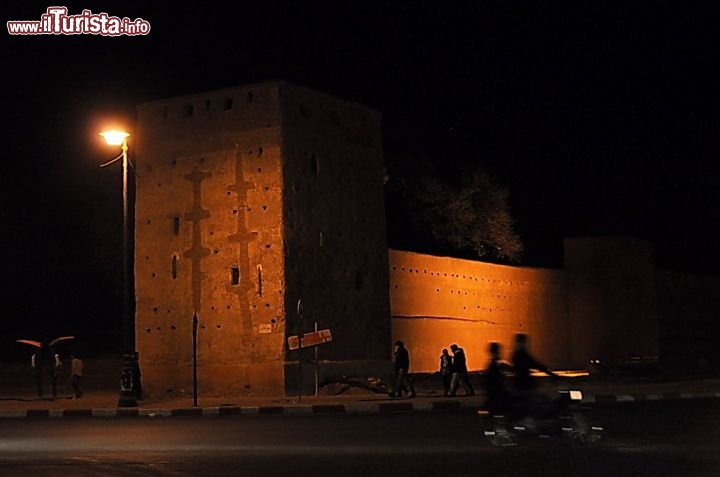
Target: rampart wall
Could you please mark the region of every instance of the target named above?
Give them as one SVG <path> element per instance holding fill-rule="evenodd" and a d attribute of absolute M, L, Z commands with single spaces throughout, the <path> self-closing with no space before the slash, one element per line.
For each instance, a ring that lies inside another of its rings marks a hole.
<path fill-rule="evenodd" d="M 657 359 L 659 355 L 658 294 L 662 296 L 661 314 L 663 318 L 666 347 L 671 346 L 670 335 L 677 332 L 679 309 L 689 302 L 697 303 L 718 288 L 717 282 L 709 281 L 703 286 L 697 278 L 685 279 L 656 274 L 652 245 L 637 238 L 617 236 L 571 238 L 565 240 L 565 267 L 557 270 L 508 266 L 394 250 L 390 252 L 390 292 L 393 340 L 404 340 L 412 356 L 411 372 L 431 372 L 437 370 L 441 350 L 455 343 L 466 349 L 470 370 L 483 369 L 487 361 L 487 342 L 497 341 L 504 347 L 503 358 L 509 360 L 514 334 L 522 331 L 530 336 L 531 351 L 548 366 L 567 369 L 585 369 L 592 359 L 608 366 L 621 365 L 637 358 Z M 696 311 L 689 315 L 697 322 L 701 321 Z M 691 310 L 707 310 L 706 306 L 694 306 Z"/>
<path fill-rule="evenodd" d="M 411 354 L 411 372 L 432 372 L 437 370 L 441 351 L 454 343 L 465 349 L 470 370 L 484 369 L 487 359 L 486 348 L 488 342 L 497 341 L 503 345 L 503 358 L 509 359 L 514 333 L 523 332 L 530 336 L 532 350 L 552 367 L 566 364 L 569 359 L 565 272 L 560 270 L 514 267 L 394 250 L 390 250 L 390 293 L 393 341 L 403 339 Z"/>

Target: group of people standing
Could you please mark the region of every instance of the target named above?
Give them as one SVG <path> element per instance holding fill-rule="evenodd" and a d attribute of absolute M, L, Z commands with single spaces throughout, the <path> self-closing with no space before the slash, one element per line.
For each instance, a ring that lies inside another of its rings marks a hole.
<path fill-rule="evenodd" d="M 501 413 L 509 407 L 513 399 L 517 400 L 529 399 L 537 385 L 532 375 L 532 370 L 542 371 L 552 377 L 558 377 L 555 373 L 528 352 L 528 336 L 523 333 L 517 333 L 514 338 L 514 343 L 510 363 L 501 362 L 501 345 L 495 341 L 488 345 L 489 361 L 482 375 L 483 388 L 486 394 L 488 410 L 492 413 Z M 448 348 L 443 349 L 440 356 L 439 371 L 445 396 L 455 396 L 459 387 L 462 387 L 467 396 L 475 395 L 475 391 L 469 377 L 465 350 L 454 343 Z M 393 386 L 389 394 L 393 397 L 402 397 L 404 393 L 411 397 L 416 397 L 416 391 L 409 375 L 410 357 L 403 341 L 396 341 L 393 356 Z M 511 388 L 506 385 L 507 375 L 511 376 Z"/>
<path fill-rule="evenodd" d="M 43 370 L 44 362 L 42 349 L 39 349 L 32 354 L 30 362 L 33 376 L 35 381 L 38 399 L 43 399 Z M 72 355 L 69 357 L 70 363 L 70 382 L 76 399 L 80 398 L 82 394 L 81 383 L 84 365 L 81 359 Z M 57 385 L 63 370 L 63 363 L 59 354 L 55 353 L 51 353 L 49 365 L 51 390 L 53 399 L 57 397 Z"/>
<path fill-rule="evenodd" d="M 458 387 L 462 386 L 466 395 L 474 395 L 475 392 L 469 378 L 467 363 L 464 350 L 456 344 L 451 344 L 450 349 L 452 357 L 447 349 L 443 349 L 440 361 L 440 371 L 443 381 L 444 392 L 446 396 L 455 396 Z M 405 394 L 412 398 L 416 396 L 416 391 L 412 382 L 408 376 L 410 361 L 409 355 L 403 341 L 397 340 L 395 344 L 395 349 L 393 355 L 393 386 L 389 394 L 393 397 L 401 397 Z"/>
<path fill-rule="evenodd" d="M 459 385 L 462 386 L 466 395 L 474 395 L 475 391 L 470 381 L 468 372 L 466 355 L 464 349 L 455 344 L 451 344 L 450 349 L 452 356 L 449 353 L 447 348 L 443 349 L 440 358 L 440 363 L 439 372 L 441 376 L 445 396 L 455 396 Z"/>

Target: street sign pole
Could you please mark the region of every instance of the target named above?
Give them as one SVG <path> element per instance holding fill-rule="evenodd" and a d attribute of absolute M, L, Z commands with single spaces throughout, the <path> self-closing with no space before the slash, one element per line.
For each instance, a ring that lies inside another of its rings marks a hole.
<path fill-rule="evenodd" d="M 302 401 L 302 389 L 303 385 L 302 366 L 302 338 L 303 334 L 302 329 L 302 301 L 298 298 L 297 307 L 298 336 L 298 349 L 299 377 L 299 384 L 298 391 L 299 401 Z"/>
<path fill-rule="evenodd" d="M 315 395 L 317 398 L 318 394 L 319 379 L 318 360 L 318 346 L 315 346 L 314 352 L 315 356 Z M 314 323 L 314 332 L 317 333 L 318 331 L 318 326 L 316 320 Z"/>
<path fill-rule="evenodd" d="M 197 369 L 197 344 L 198 322 L 198 317 L 196 311 L 193 316 L 192 336 L 193 342 L 193 406 L 197 408 L 198 402 L 198 392 Z"/>
<path fill-rule="evenodd" d="M 303 347 L 315 347 L 314 352 L 315 396 L 317 396 L 319 391 L 319 363 L 318 346 L 332 341 L 332 334 L 330 329 L 326 329 L 318 330 L 318 324 L 314 321 L 314 331 L 306 333 L 301 332 L 297 335 L 289 336 L 287 339 L 288 350 L 298 350 L 298 357 Z M 299 374 L 300 386 L 302 386 L 302 362 L 299 358 L 300 365 Z M 301 390 L 300 396 L 303 394 Z"/>

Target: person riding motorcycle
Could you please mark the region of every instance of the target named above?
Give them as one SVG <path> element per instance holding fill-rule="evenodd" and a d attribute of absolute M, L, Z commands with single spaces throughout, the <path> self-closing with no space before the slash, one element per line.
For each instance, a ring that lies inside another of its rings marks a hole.
<path fill-rule="evenodd" d="M 539 406 L 545 399 L 535 391 L 537 387 L 537 381 L 530 371 L 535 370 L 540 371 L 555 379 L 559 379 L 558 375 L 545 365 L 532 356 L 528 350 L 528 338 L 526 334 L 518 332 L 515 336 L 513 354 L 512 352 L 511 364 L 513 372 L 513 387 L 517 405 L 518 414 L 526 414 L 528 413 L 537 415 Z"/>

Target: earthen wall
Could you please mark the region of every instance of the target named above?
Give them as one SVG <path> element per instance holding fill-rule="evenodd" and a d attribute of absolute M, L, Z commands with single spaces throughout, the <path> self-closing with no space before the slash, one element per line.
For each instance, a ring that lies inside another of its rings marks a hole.
<path fill-rule="evenodd" d="M 438 370 L 440 351 L 454 343 L 465 349 L 470 370 L 483 369 L 487 363 L 487 343 L 497 340 L 503 347 L 503 359 L 509 359 L 514 334 L 518 332 L 528 333 L 533 351 L 551 366 L 566 364 L 569 356 L 566 344 L 568 337 L 565 276 L 563 271 L 505 266 L 459 259 L 392 250 L 390 254 L 390 292 L 393 340 L 403 340 L 412 356 L 411 372 L 432 372 Z"/>
<path fill-rule="evenodd" d="M 279 97 L 276 85 L 264 84 L 176 98 L 139 106 L 138 134 L 135 139 L 137 176 L 135 221 L 136 341 L 146 393 L 187 392 L 192 389 L 192 317 L 198 316 L 197 358 L 199 365 L 199 391 L 204 394 L 260 394 L 282 389 L 285 331 L 282 220 L 282 188 Z"/>

